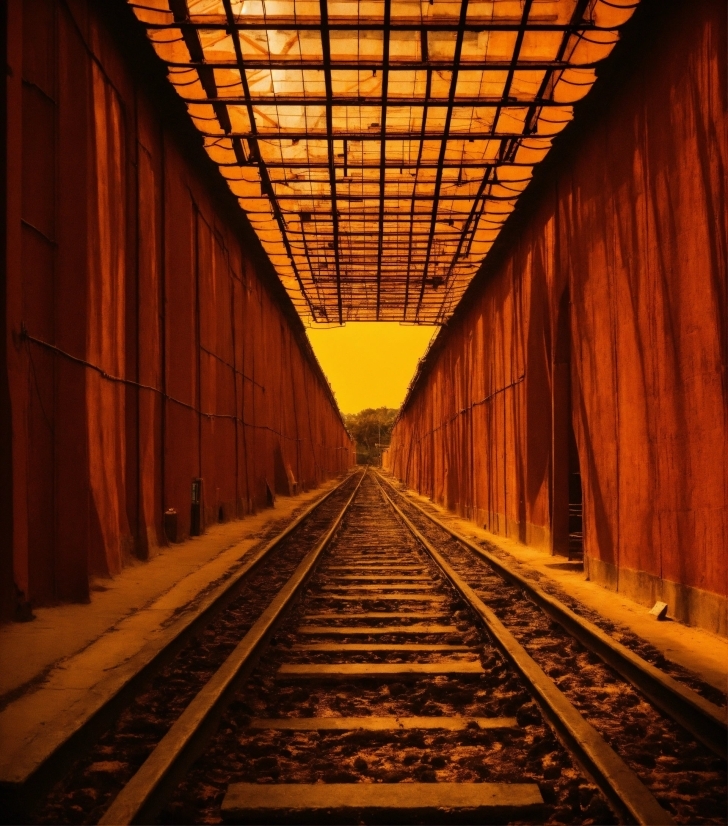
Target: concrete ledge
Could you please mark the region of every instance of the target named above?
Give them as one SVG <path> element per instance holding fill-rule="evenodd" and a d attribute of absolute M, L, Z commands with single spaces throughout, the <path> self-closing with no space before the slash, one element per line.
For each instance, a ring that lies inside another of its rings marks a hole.
<path fill-rule="evenodd" d="M 722 636 L 728 636 L 728 598 L 717 594 L 657 577 L 646 572 L 622 568 L 589 556 L 584 556 L 585 571 L 589 579 L 650 608 L 659 600 L 668 604 L 668 616 L 685 624 L 702 628 Z"/>

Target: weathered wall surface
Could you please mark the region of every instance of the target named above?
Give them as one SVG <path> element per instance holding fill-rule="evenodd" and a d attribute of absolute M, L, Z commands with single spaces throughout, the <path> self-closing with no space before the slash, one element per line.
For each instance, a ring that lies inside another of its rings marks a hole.
<path fill-rule="evenodd" d="M 114 574 L 132 557 L 147 558 L 164 539 L 163 512 L 177 509 L 180 539 L 190 534 L 192 478 L 202 477 L 205 521 L 235 518 L 267 504 L 270 492 L 292 493 L 344 471 L 353 460 L 353 450 L 330 391 L 310 349 L 302 327 L 245 220 L 192 135 L 193 128 L 154 72 L 150 46 L 131 29 L 118 32 L 106 16 L 115 4 L 118 21 L 132 20 L 122 3 L 100 5 L 90 0 L 10 0 L 7 9 L 7 107 L 6 336 L 8 397 L 1 412 L 12 421 L 12 451 L 2 451 L 3 473 L 10 481 L 11 529 L 3 533 L 3 614 L 12 612 L 15 599 L 44 603 L 88 598 L 89 574 Z M 8 583 L 10 564 L 17 593 Z"/>
<path fill-rule="evenodd" d="M 572 418 L 583 486 L 585 563 L 590 577 L 648 604 L 662 597 L 677 617 L 726 633 L 727 543 L 726 236 L 726 184 L 728 133 L 726 110 L 726 4 L 720 0 L 682 4 L 645 2 L 640 23 L 652 38 L 640 38 L 630 54 L 615 52 L 614 59 L 625 61 L 620 74 L 595 87 L 589 123 L 563 135 L 563 144 L 506 232 L 490 263 L 432 349 L 396 426 L 388 461 L 395 474 L 413 487 L 497 533 L 557 549 L 562 540 L 568 464 L 568 417 Z"/>

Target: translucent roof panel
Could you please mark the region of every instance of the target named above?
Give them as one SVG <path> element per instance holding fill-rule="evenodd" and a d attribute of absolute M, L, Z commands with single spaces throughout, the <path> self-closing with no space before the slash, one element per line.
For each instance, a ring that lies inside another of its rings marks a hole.
<path fill-rule="evenodd" d="M 368 0 L 364 2 L 324 0 L 141 0 L 130 2 L 204 139 L 204 143 L 251 222 L 301 316 L 308 321 L 330 323 L 375 320 L 428 324 L 444 323 L 454 309 L 554 138 L 573 118 L 573 104 L 587 94 L 595 79 L 595 65 L 609 54 L 639 0 Z"/>

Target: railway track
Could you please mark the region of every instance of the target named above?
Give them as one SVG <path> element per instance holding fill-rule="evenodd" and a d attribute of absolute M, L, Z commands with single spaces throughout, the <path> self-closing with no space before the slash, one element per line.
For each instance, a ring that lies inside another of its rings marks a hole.
<path fill-rule="evenodd" d="M 610 823 L 725 822 L 725 763 L 656 709 L 537 607 L 492 570 L 473 565 L 473 552 L 371 473 L 354 478 L 300 541 L 286 567 L 279 558 L 272 584 L 270 568 L 258 570 L 262 608 L 247 606 L 247 624 L 223 613 L 207 634 L 214 639 L 223 625 L 236 640 L 224 661 L 194 694 L 187 684 L 172 724 L 131 761 L 125 761 L 123 719 L 76 771 L 75 779 L 56 789 L 41 814 L 40 821 L 131 822 L 257 822 L 433 822 Z M 99 764 L 115 761 L 122 764 L 103 800 L 74 813 L 68 805 Z M 138 722 L 144 730 L 145 711 L 165 704 L 154 686 L 138 708 Z M 660 749 L 651 766 L 644 757 L 656 743 Z M 177 677 L 192 651 L 178 655 Z"/>
<path fill-rule="evenodd" d="M 444 544 L 471 570 L 481 562 L 480 571 L 488 570 L 490 579 L 489 604 L 502 606 L 500 613 L 507 617 L 517 613 L 530 612 L 531 617 L 538 615 L 529 604 L 522 603 L 523 594 L 551 619 L 562 626 L 568 638 L 573 637 L 615 670 L 664 712 L 722 759 L 726 759 L 728 747 L 728 721 L 724 696 L 722 708 L 644 659 L 539 587 L 536 583 L 522 576 L 492 553 L 457 532 L 397 490 L 390 481 L 379 478 L 418 526 L 437 543 Z M 719 695 L 717 691 L 709 690 L 710 695 Z"/>

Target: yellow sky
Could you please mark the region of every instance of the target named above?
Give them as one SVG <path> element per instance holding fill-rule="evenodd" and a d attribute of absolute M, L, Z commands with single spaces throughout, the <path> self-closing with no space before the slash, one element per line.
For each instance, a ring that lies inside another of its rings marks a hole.
<path fill-rule="evenodd" d="M 437 328 L 429 326 L 407 326 L 386 322 L 357 322 L 334 328 L 309 328 L 307 332 L 316 355 L 333 388 L 342 413 L 356 413 L 365 408 L 382 406 L 398 408 L 402 401 L 418 360 L 424 353 L 433 334 Z"/>

